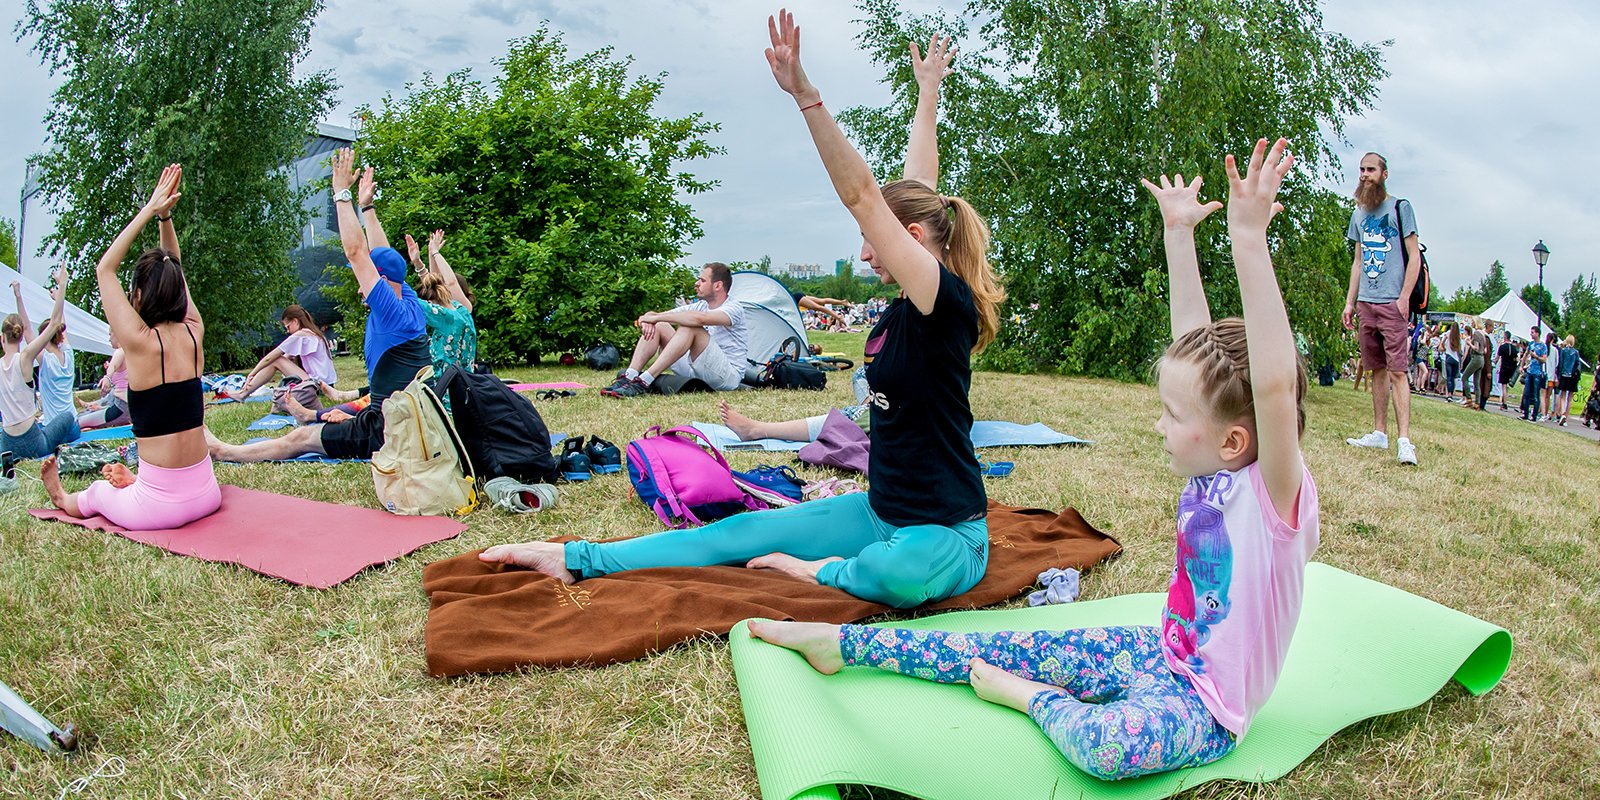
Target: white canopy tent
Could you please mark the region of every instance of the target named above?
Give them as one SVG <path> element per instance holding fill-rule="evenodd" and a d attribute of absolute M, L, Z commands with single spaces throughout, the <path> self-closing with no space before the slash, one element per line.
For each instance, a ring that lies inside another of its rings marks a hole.
<path fill-rule="evenodd" d="M 1539 321 L 1538 316 L 1521 297 L 1509 291 L 1505 296 L 1488 309 L 1476 316 L 1493 321 L 1503 323 L 1512 336 L 1520 340 L 1527 341 L 1531 330 Z M 1547 324 L 1540 329 L 1541 339 L 1552 331 Z"/>
<path fill-rule="evenodd" d="M 9 286 L 13 280 L 21 284 L 23 301 L 30 321 L 35 327 L 47 320 L 53 308 L 53 300 L 44 287 L 4 264 L 0 264 L 0 314 L 16 313 L 15 297 Z M 107 323 L 68 302 L 64 311 L 67 343 L 73 350 L 109 355 L 113 352 L 109 340 L 109 327 Z"/>

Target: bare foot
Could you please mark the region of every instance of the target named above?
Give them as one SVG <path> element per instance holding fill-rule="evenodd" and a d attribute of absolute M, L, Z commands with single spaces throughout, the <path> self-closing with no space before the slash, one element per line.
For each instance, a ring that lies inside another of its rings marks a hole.
<path fill-rule="evenodd" d="M 334 408 L 325 412 L 322 417 L 322 422 L 330 424 L 336 424 L 344 422 L 354 418 L 354 416 L 338 408 Z"/>
<path fill-rule="evenodd" d="M 833 674 L 839 671 L 844 665 L 839 645 L 840 626 L 822 623 L 753 621 L 748 626 L 751 635 L 761 640 L 799 652 L 815 670 L 822 674 Z"/>
<path fill-rule="evenodd" d="M 970 663 L 970 682 L 978 697 L 989 702 L 1008 707 L 1028 714 L 1030 700 L 1041 691 L 1061 691 L 1058 687 L 1026 679 L 989 664 L 980 658 L 973 658 Z"/>
<path fill-rule="evenodd" d="M 305 425 L 317 422 L 317 412 L 298 402 L 291 392 L 283 394 L 283 401 L 286 408 L 298 424 Z"/>
<path fill-rule="evenodd" d="M 102 477 L 114 487 L 119 489 L 128 487 L 135 483 L 137 477 L 124 463 L 111 463 L 102 466 Z"/>
<path fill-rule="evenodd" d="M 202 426 L 203 431 L 209 454 L 215 460 L 225 460 L 222 457 L 224 451 L 229 445 L 218 438 L 210 431 L 208 426 Z"/>
<path fill-rule="evenodd" d="M 59 474 L 59 466 L 57 458 L 52 455 L 43 460 L 41 465 L 40 476 L 42 482 L 53 505 L 62 510 L 69 510 L 67 504 L 67 494 L 62 486 Z"/>
<path fill-rule="evenodd" d="M 724 425 L 734 431 L 737 436 L 743 441 L 762 438 L 759 434 L 759 423 L 736 410 L 723 399 L 719 404 L 719 410 Z"/>
<path fill-rule="evenodd" d="M 496 545 L 485 550 L 479 557 L 483 562 L 509 564 L 526 568 L 548 575 L 568 584 L 574 583 L 576 579 L 565 566 L 563 545 L 559 543 L 543 542 L 529 542 L 520 544 Z"/>
<path fill-rule="evenodd" d="M 817 574 L 823 564 L 832 561 L 844 560 L 839 557 L 831 557 L 814 561 L 807 561 L 782 553 L 773 553 L 752 559 L 745 566 L 751 569 L 771 569 L 813 584 L 817 583 Z"/>

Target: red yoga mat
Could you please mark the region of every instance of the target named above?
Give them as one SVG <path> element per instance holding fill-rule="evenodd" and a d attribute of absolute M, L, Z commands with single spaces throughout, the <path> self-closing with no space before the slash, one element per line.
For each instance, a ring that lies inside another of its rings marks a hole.
<path fill-rule="evenodd" d="M 234 564 L 299 585 L 326 589 L 348 580 L 367 567 L 392 561 L 426 545 L 452 538 L 464 531 L 467 525 L 449 518 L 398 516 L 379 510 L 334 504 L 223 485 L 221 506 L 216 513 L 174 530 L 126 531 L 98 515 L 87 519 L 74 518 L 57 509 L 35 509 L 28 512 L 35 517 L 113 533 L 170 552 L 209 561 Z"/>

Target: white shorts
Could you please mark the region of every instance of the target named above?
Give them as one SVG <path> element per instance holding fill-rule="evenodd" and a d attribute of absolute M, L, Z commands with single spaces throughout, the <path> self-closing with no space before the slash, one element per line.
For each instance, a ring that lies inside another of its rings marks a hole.
<path fill-rule="evenodd" d="M 728 391 L 736 389 L 743 379 L 744 371 L 734 367 L 722 349 L 713 343 L 709 343 L 698 358 L 691 360 L 690 354 L 685 354 L 672 364 L 671 369 L 674 374 L 687 378 L 697 378 L 703 381 L 717 391 Z"/>

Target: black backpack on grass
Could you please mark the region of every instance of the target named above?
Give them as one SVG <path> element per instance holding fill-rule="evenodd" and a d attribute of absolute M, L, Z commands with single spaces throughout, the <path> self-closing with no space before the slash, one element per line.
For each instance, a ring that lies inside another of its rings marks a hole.
<path fill-rule="evenodd" d="M 435 381 L 435 392 L 448 400 L 453 421 L 480 479 L 508 476 L 525 483 L 554 483 L 558 465 L 552 453 L 548 429 L 532 403 L 496 376 L 472 373 L 452 364 Z"/>

